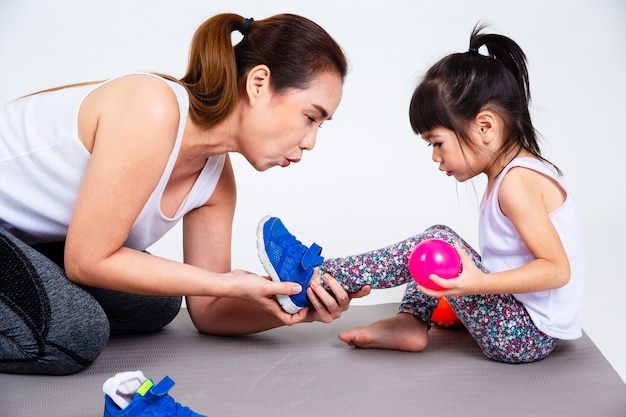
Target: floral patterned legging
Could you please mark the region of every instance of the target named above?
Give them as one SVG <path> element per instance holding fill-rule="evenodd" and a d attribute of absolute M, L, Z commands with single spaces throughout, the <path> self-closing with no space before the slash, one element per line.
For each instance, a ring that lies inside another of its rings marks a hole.
<path fill-rule="evenodd" d="M 541 332 L 534 324 L 524 306 L 510 294 L 503 295 L 476 295 L 447 297 L 449 304 L 461 322 L 465 326 L 488 358 L 498 361 L 510 363 L 520 363 L 531 362 L 543 359 L 554 349 L 557 340 Z M 410 313 L 428 324 L 438 302 L 437 298 L 427 296 L 418 290 L 408 271 L 408 260 L 412 250 L 421 241 L 431 238 L 441 239 L 453 244 L 458 242 L 480 269 L 487 272 L 481 262 L 480 255 L 473 249 L 455 232 L 447 226 L 435 225 L 420 234 L 390 246 L 362 254 L 347 257 L 326 260 L 320 267 L 320 277 L 324 273 L 328 273 L 341 283 L 347 292 L 356 292 L 365 285 L 378 289 L 395 287 L 407 283 L 407 287 L 398 312 Z"/>

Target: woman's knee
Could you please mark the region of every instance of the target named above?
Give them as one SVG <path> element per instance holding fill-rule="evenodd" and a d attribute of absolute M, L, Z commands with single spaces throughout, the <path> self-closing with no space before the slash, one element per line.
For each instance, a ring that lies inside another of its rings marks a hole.
<path fill-rule="evenodd" d="M 32 321 L 19 316 L 15 311 L 0 302 L 0 311 L 5 319 L 0 329 L 0 372 L 7 373 L 32 374 L 65 375 L 74 373 L 84 370 L 95 361 L 105 347 L 109 337 L 109 328 L 106 316 L 101 309 L 95 308 L 91 311 L 82 310 L 80 315 L 68 316 L 64 319 L 63 314 L 55 315 L 50 320 L 42 329 L 32 325 Z"/>
<path fill-rule="evenodd" d="M 37 251 L 14 237 L 4 230 L 0 229 L 0 321 L 0 372 L 50 374 L 68 374 L 84 369 L 96 359 L 108 341 L 109 327 L 106 314 L 91 296 L 68 280 L 60 267 Z"/>
<path fill-rule="evenodd" d="M 178 314 L 180 310 L 182 302 L 182 297 L 178 296 L 144 296 L 125 294 L 125 303 L 129 307 L 119 310 L 104 309 L 108 314 L 112 334 L 145 333 L 151 333 L 159 331 L 173 320 Z"/>
<path fill-rule="evenodd" d="M 154 332 L 160 330 L 171 322 L 179 314 L 182 303 L 182 297 L 178 296 L 171 296 L 169 297 L 159 297 L 155 309 L 158 311 L 153 311 L 153 313 L 147 321 L 146 332 Z"/>

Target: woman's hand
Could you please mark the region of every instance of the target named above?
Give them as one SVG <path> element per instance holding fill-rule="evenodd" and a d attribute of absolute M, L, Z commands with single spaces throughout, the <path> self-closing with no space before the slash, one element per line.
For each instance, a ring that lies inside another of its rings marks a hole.
<path fill-rule="evenodd" d="M 358 292 L 348 294 L 337 281 L 328 275 L 324 277 L 330 292 L 325 289 L 317 279 L 312 280 L 307 292 L 312 303 L 311 307 L 304 308 L 294 315 L 284 311 L 275 298 L 276 295 L 290 296 L 300 293 L 301 285 L 287 282 L 277 283 L 266 277 L 242 270 L 234 270 L 223 275 L 222 287 L 217 297 L 195 296 L 187 297 L 187 305 L 193 321 L 200 332 L 211 334 L 233 335 L 254 333 L 285 325 L 289 326 L 302 322 L 330 322 L 341 316 L 342 312 L 348 309 L 350 299 L 368 295 L 371 289 L 368 285 Z"/>
<path fill-rule="evenodd" d="M 302 321 L 307 317 L 301 312 L 292 315 L 284 311 L 274 296 L 279 295 L 291 296 L 298 294 L 303 290 L 300 284 L 288 282 L 274 282 L 268 277 L 263 277 L 244 270 L 234 270 L 229 273 L 230 277 L 226 278 L 226 282 L 233 284 L 232 289 L 232 293 L 227 295 L 232 298 L 249 302 L 256 305 L 279 319 L 284 325 L 292 325 Z"/>

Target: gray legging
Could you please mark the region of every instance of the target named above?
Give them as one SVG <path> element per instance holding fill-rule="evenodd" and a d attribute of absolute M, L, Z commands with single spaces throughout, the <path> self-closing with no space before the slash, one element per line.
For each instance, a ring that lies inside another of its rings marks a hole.
<path fill-rule="evenodd" d="M 157 331 L 166 325 L 176 316 L 180 309 L 182 297 L 166 297 L 144 296 L 75 285 L 66 277 L 63 267 L 63 242 L 28 246 L 0 227 L 0 372 L 9 373 L 62 375 L 81 371 L 91 364 L 104 348 L 110 335 L 129 333 L 144 333 Z"/>

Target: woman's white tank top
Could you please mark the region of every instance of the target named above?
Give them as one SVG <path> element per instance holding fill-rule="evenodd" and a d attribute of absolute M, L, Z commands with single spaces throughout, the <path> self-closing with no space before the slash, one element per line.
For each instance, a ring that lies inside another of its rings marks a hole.
<path fill-rule="evenodd" d="M 111 80 L 102 83 L 68 88 L 28 96 L 8 103 L 0 107 L 0 225 L 17 237 L 28 243 L 60 241 L 65 239 L 75 203 L 91 155 L 84 147 L 78 136 L 78 113 L 84 99 L 93 91 Z M 224 165 L 225 155 L 218 155 L 210 158 L 187 196 L 173 217 L 166 217 L 160 209 L 161 198 L 179 152 L 189 109 L 189 99 L 185 88 L 176 83 L 151 74 L 144 74 L 156 77 L 171 86 L 177 97 L 180 113 L 180 121 L 175 144 L 161 178 L 132 227 L 125 246 L 143 251 L 164 235 L 188 212 L 206 203 L 215 189 Z"/>

